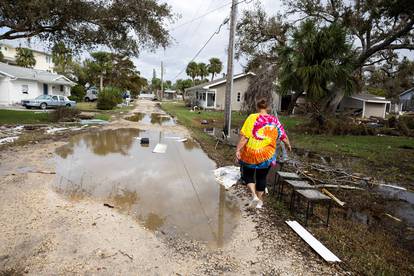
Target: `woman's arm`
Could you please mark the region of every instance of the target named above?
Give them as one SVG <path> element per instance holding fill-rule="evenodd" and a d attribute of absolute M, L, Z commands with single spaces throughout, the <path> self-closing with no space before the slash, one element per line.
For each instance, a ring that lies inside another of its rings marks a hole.
<path fill-rule="evenodd" d="M 248 138 L 243 135 L 241 135 L 240 140 L 237 146 L 236 151 L 236 157 L 239 161 L 241 157 L 241 151 L 246 144 L 247 144 L 248 140 Z"/>
<path fill-rule="evenodd" d="M 282 138 L 282 142 L 284 142 L 286 146 L 287 146 L 289 151 L 290 151 L 292 150 L 290 142 L 288 137 L 287 134 L 284 138 L 283 140 Z"/>

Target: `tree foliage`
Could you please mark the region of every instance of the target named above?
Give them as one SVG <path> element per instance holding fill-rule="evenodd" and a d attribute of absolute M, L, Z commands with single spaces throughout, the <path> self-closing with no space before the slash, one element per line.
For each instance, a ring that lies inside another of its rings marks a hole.
<path fill-rule="evenodd" d="M 202 81 L 208 74 L 209 74 L 207 64 L 206 64 L 202 62 L 200 63 L 198 63 L 198 77 L 199 75 Z"/>
<path fill-rule="evenodd" d="M 23 48 L 19 47 L 18 49 L 17 47 L 16 58 L 16 62 L 18 66 L 29 68 L 33 68 L 36 64 L 36 60 L 34 56 L 34 54 L 32 50 L 27 48 Z"/>
<path fill-rule="evenodd" d="M 72 70 L 73 60 L 72 50 L 66 47 L 64 43 L 62 42 L 57 42 L 52 48 L 52 60 L 54 64 L 54 71 L 59 74 L 62 74 L 66 76 L 70 74 Z"/>
<path fill-rule="evenodd" d="M 210 58 L 208 66 L 208 73 L 212 74 L 211 75 L 211 81 L 213 81 L 216 74 L 219 74 L 223 69 L 223 65 L 222 61 L 218 58 L 213 58 L 215 57 L 211 58 Z"/>
<path fill-rule="evenodd" d="M 88 48 L 98 45 L 102 45 L 131 54 L 138 54 L 141 47 L 152 48 L 160 46 L 164 47 L 168 45 L 170 38 L 168 31 L 165 27 L 165 20 L 171 20 L 172 16 L 171 9 L 166 3 L 160 3 L 156 0 L 125 0 L 121 1 L 77 0 L 38 0 L 34 1 L 20 0 L 0 0 L 0 29 L 5 30 L 0 33 L 0 40 L 37 37 L 53 44 L 62 41 L 73 48 Z"/>
<path fill-rule="evenodd" d="M 199 76 L 199 67 L 197 63 L 193 61 L 187 65 L 186 72 L 186 74 L 194 81 L 197 76 Z"/>
<path fill-rule="evenodd" d="M 364 70 L 374 64 L 381 64 L 386 63 L 396 55 L 396 51 L 403 49 L 414 50 L 413 32 L 414 18 L 414 2 L 407 0 L 353 0 L 349 1 L 341 0 L 330 1 L 316 0 L 294 0 L 285 2 L 288 12 L 284 15 L 269 16 L 259 5 L 253 10 L 245 11 L 238 25 L 238 32 L 239 36 L 237 42 L 238 56 L 244 56 L 248 59 L 247 70 L 264 70 L 263 67 L 273 67 L 277 73 L 277 64 L 285 58 L 278 55 L 284 52 L 278 51 L 278 47 L 284 48 L 302 21 L 313 20 L 316 26 L 323 27 L 338 26 L 345 31 L 351 43 L 353 53 L 352 72 L 355 79 L 361 80 Z M 337 89 L 332 93 L 327 93 L 324 98 L 325 106 L 325 112 L 334 112 L 345 94 L 345 90 Z M 322 91 L 323 87 L 314 87 L 313 91 Z M 275 78 L 264 80 L 270 82 L 276 81 L 276 73 Z M 331 73 L 327 69 L 325 73 Z M 303 70 L 302 74 L 307 74 Z"/>

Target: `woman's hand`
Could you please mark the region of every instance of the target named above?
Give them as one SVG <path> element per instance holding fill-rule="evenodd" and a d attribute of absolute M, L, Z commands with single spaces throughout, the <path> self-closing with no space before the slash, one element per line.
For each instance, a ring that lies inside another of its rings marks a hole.
<path fill-rule="evenodd" d="M 284 140 L 282 140 L 282 141 L 288 149 L 290 151 L 292 151 L 292 148 L 288 137 L 286 136 Z"/>
<path fill-rule="evenodd" d="M 236 153 L 236 159 L 239 160 L 241 159 L 241 154 L 240 150 L 237 150 Z"/>

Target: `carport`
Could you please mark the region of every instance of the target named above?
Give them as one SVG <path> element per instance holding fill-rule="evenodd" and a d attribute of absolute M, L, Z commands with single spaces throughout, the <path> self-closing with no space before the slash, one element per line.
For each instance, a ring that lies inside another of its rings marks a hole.
<path fill-rule="evenodd" d="M 387 105 L 392 103 L 384 97 L 382 97 L 370 94 L 364 94 L 359 94 L 350 96 L 344 98 L 340 105 L 340 110 L 362 110 L 362 118 L 377 117 L 385 118 Z"/>

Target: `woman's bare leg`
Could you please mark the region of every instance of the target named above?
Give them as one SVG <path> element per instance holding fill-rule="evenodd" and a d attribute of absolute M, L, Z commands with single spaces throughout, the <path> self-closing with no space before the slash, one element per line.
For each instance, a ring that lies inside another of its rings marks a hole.
<path fill-rule="evenodd" d="M 263 193 L 265 192 L 260 191 L 256 191 L 256 194 L 259 199 L 259 200 L 263 201 Z"/>
<path fill-rule="evenodd" d="M 249 189 L 253 197 L 254 197 L 258 196 L 256 194 L 256 184 L 254 183 L 248 183 L 247 186 Z"/>

